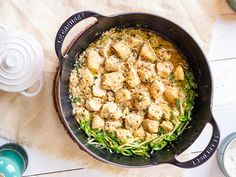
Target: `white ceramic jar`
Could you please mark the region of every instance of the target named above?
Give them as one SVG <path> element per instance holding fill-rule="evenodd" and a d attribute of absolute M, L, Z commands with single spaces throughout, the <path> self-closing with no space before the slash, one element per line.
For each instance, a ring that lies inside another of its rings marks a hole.
<path fill-rule="evenodd" d="M 227 177 L 235 177 L 236 175 L 236 132 L 233 132 L 224 139 L 221 144 L 218 151 L 217 156 L 218 163 L 221 170 L 224 174 Z"/>
<path fill-rule="evenodd" d="M 29 97 L 35 96 L 39 93 L 42 88 L 43 83 L 42 78 L 44 62 L 44 57 L 42 48 L 38 41 L 31 35 L 25 32 L 17 30 L 7 28 L 0 24 L 0 90 L 8 92 L 18 92 L 23 95 Z M 38 87 L 33 91 L 27 90 L 32 87 Z"/>

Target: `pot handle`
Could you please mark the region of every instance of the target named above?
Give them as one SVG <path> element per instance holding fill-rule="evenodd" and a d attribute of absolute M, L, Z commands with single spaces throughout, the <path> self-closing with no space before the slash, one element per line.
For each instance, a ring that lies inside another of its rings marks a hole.
<path fill-rule="evenodd" d="M 35 84 L 37 84 L 38 82 L 37 88 L 34 92 L 30 93 L 26 91 L 28 90 L 24 90 L 20 92 L 18 92 L 24 96 L 29 97 L 31 97 L 36 96 L 42 89 L 43 83 L 42 76 L 40 76 L 40 77 Z"/>
<path fill-rule="evenodd" d="M 172 164 L 182 168 L 193 168 L 198 166 L 202 164 L 208 160 L 214 153 L 216 150 L 220 140 L 220 132 L 216 122 L 215 121 L 212 115 L 210 116 L 212 117 L 211 120 L 208 122 L 212 125 L 213 129 L 212 137 L 211 137 L 210 141 L 205 149 L 196 157 L 190 160 L 185 162 L 181 162 L 174 158 L 173 162 L 171 162 Z"/>
<path fill-rule="evenodd" d="M 98 20 L 104 16 L 101 15 L 97 13 L 89 11 L 85 11 L 74 14 L 70 17 L 62 24 L 57 33 L 55 41 L 55 50 L 60 63 L 61 63 L 63 59 L 62 50 L 61 52 L 62 46 L 62 45 L 66 36 L 71 29 L 78 23 L 81 21 L 90 17 L 94 17 Z"/>

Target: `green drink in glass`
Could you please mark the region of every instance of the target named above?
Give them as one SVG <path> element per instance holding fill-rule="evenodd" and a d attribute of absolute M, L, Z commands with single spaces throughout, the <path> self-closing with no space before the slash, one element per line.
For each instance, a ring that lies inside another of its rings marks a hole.
<path fill-rule="evenodd" d="M 9 143 L 0 147 L 0 177 L 21 177 L 23 173 L 26 169 L 28 164 L 28 157 L 25 150 L 24 151 L 23 147 L 17 144 L 13 143 Z"/>

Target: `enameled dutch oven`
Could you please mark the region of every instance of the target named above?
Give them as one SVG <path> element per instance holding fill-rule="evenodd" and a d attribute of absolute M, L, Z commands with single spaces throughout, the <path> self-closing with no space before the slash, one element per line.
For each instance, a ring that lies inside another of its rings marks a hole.
<path fill-rule="evenodd" d="M 92 156 L 99 160 L 116 165 L 127 167 L 143 167 L 152 166 L 164 163 L 169 163 L 184 168 L 191 168 L 199 166 L 208 160 L 213 154 L 217 148 L 220 136 L 219 130 L 211 112 L 212 82 L 209 66 L 203 53 L 192 37 L 181 28 L 175 24 L 161 17 L 154 15 L 142 13 L 129 13 L 110 16 L 104 16 L 94 12 L 84 11 L 75 14 L 65 21 L 60 28 L 56 36 L 55 47 L 60 64 L 55 81 L 54 94 L 55 105 L 61 120 L 70 136 L 81 148 Z M 75 62 L 75 54 L 80 54 L 93 42 L 100 37 L 102 33 L 114 27 L 127 27 L 142 28 L 154 31 L 170 40 L 187 59 L 189 64 L 192 69 L 198 85 L 198 96 L 195 100 L 195 105 L 192 114 L 192 119 L 188 125 L 182 133 L 172 144 L 167 146 L 163 149 L 154 153 L 149 157 L 135 156 L 129 157 L 114 153 L 108 151 L 87 143 L 87 137 L 83 131 L 81 130 L 72 113 L 72 108 L 71 101 L 69 97 L 69 76 Z M 183 162 L 178 161 L 176 157 L 187 149 L 198 137 L 207 123 L 211 124 L 213 128 L 213 132 L 209 143 L 202 153 L 193 159 Z M 81 33 L 74 41 L 63 55 L 61 51 L 63 42 L 67 34 L 74 25 L 90 17 L 96 18 L 96 22 Z"/>

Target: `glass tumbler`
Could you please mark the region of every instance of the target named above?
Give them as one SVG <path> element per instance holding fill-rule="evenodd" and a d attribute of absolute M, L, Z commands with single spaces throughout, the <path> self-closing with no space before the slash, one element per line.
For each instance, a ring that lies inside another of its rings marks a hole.
<path fill-rule="evenodd" d="M 28 164 L 28 157 L 26 152 L 23 147 L 17 144 L 13 143 L 9 143 L 0 147 L 0 177 L 21 177 L 23 173 L 26 169 Z"/>

